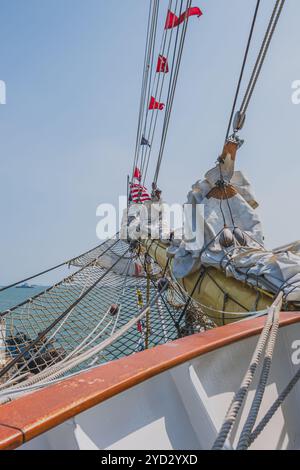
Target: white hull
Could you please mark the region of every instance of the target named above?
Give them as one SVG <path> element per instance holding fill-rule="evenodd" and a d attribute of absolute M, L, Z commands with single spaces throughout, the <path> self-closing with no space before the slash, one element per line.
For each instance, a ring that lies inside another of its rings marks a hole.
<path fill-rule="evenodd" d="M 237 325 L 220 328 L 214 332 L 205 333 L 160 347 L 161 355 L 154 354 L 156 361 L 163 360 L 164 355 L 176 354 L 177 345 L 189 347 L 198 340 L 200 347 L 203 341 L 209 349 L 215 349 L 171 368 L 118 393 L 113 394 L 110 398 L 68 420 L 51 430 L 37 437 L 20 448 L 24 450 L 29 449 L 108 449 L 121 450 L 134 449 L 183 450 L 208 449 L 212 447 L 234 394 L 238 390 L 251 358 L 258 339 L 258 333 L 239 340 L 227 338 L 227 345 L 218 347 L 221 330 L 234 336 Z M 300 449 L 300 384 L 299 382 L 265 430 L 250 449 Z M 280 329 L 270 378 L 259 417 L 263 416 L 300 367 L 292 363 L 295 341 L 300 341 L 300 315 L 299 322 L 284 326 Z M 257 383 L 254 382 L 242 414 L 241 424 L 234 430 L 230 443 L 233 449 L 236 445 L 236 438 L 246 415 Z M 126 371 L 126 361 L 138 361 L 144 357 L 146 362 L 150 351 L 118 361 Z M 245 329 L 251 329 L 251 324 L 262 320 L 251 320 L 243 323 Z M 101 368 L 98 368 L 97 376 L 101 377 Z M 212 345 L 207 344 L 207 334 Z M 81 381 L 85 380 L 82 374 Z"/>

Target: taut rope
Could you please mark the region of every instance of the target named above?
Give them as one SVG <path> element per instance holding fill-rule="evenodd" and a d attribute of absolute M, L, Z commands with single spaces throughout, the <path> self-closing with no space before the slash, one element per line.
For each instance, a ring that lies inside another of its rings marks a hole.
<path fill-rule="evenodd" d="M 278 323 L 279 313 L 282 303 L 283 295 L 281 292 L 274 303 L 269 310 L 267 319 L 255 350 L 249 367 L 239 390 L 236 394 L 230 406 L 218 436 L 213 446 L 213 450 L 222 450 L 226 442 L 230 435 L 246 397 L 250 386 L 253 380 L 259 364 L 264 350 L 267 348 L 265 357 L 265 361 L 259 386 L 245 427 L 243 433 L 243 445 L 246 437 L 249 443 L 249 437 L 247 433 L 251 432 L 253 425 L 253 419 L 255 421 L 264 391 L 270 368 L 270 363 L 278 330 Z"/>

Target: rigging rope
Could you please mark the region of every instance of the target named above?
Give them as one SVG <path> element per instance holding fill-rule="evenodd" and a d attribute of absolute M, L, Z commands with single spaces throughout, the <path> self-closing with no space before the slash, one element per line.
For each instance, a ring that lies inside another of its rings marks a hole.
<path fill-rule="evenodd" d="M 168 94 L 165 117 L 164 121 L 162 134 L 160 148 L 158 157 L 156 169 L 153 182 L 156 187 L 159 175 L 164 152 L 166 141 L 172 110 L 178 78 L 182 57 L 186 36 L 189 19 L 187 16 L 183 24 L 179 47 L 176 61 L 176 65 L 174 60 L 172 66 L 172 72 L 171 76 L 172 80 L 170 79 Z M 192 0 L 188 0 L 186 6 L 187 11 L 191 6 Z"/>
<path fill-rule="evenodd" d="M 53 289 L 58 287 L 64 283 L 69 281 L 72 282 L 73 278 L 95 263 L 115 246 L 118 244 L 119 240 L 118 238 L 116 241 L 102 252 L 102 251 L 95 257 L 75 273 L 59 282 L 53 286 L 34 296 L 30 300 L 31 302 L 36 300 L 48 293 L 52 291 Z M 81 258 L 83 258 L 90 253 L 97 252 L 98 248 L 105 247 L 107 245 L 107 241 L 106 241 L 93 250 L 91 250 L 77 258 L 71 260 L 66 264 L 70 264 Z M 17 309 L 28 303 L 28 300 L 25 301 L 10 309 L 4 312 L 0 312 L 0 318 L 4 317 L 12 312 Z M 34 275 L 31 279 L 39 277 L 41 275 Z M 9 288 L 9 287 L 2 289 L 5 290 Z M 19 282 L 15 285 L 17 285 L 21 282 Z M 50 269 L 48 272 L 52 271 Z"/>
<path fill-rule="evenodd" d="M 148 279 L 145 271 L 140 271 L 136 265 L 143 266 L 138 260 L 142 254 L 134 251 L 131 245 L 120 240 L 107 242 L 103 247 L 82 258 L 73 259 L 72 265 L 82 267 L 79 271 L 35 297 L 1 314 L 2 319 L 0 327 L 0 384 L 1 396 L 16 387 L 16 394 L 27 385 L 39 383 L 45 380 L 45 386 L 49 383 L 48 377 L 55 379 L 57 373 L 64 375 L 77 368 L 77 371 L 134 353 L 139 350 L 140 338 L 136 323 L 141 310 L 136 305 L 134 292 L 138 288 L 144 298 L 150 301 L 157 294 L 159 277 L 162 269 L 152 266 L 152 273 Z M 148 322 L 148 346 L 152 347 L 179 338 L 178 309 L 167 304 L 160 290 L 156 301 L 151 302 L 151 328 Z M 128 328 L 122 329 L 126 324 Z"/>
<path fill-rule="evenodd" d="M 153 73 L 153 66 L 156 38 L 157 27 L 159 8 L 159 0 L 154 0 L 150 5 L 149 19 L 148 26 L 144 67 L 144 73 L 143 77 L 141 97 L 137 136 L 134 163 L 132 173 L 132 178 L 133 176 L 135 167 L 137 166 L 141 149 L 141 142 L 144 125 L 142 124 L 147 121 L 148 111 L 148 105 L 150 97 L 151 86 Z"/>
<path fill-rule="evenodd" d="M 222 450 L 236 422 L 241 409 L 255 375 L 263 353 L 267 344 L 267 355 L 273 352 L 273 344 L 278 330 L 277 326 L 277 316 L 282 304 L 283 295 L 281 292 L 269 310 L 267 319 L 251 360 L 250 364 L 239 390 L 235 395 L 227 413 L 223 424 L 216 440 L 213 446 L 213 450 Z M 264 390 L 264 380 L 266 377 L 268 370 L 268 366 L 267 369 L 263 369 L 263 379 L 261 379 L 261 385 L 255 398 L 251 412 L 252 414 L 247 423 L 251 429 L 252 424 L 252 420 L 257 412 L 256 406 L 262 398 L 261 396 Z"/>
<path fill-rule="evenodd" d="M 265 391 L 270 373 L 273 355 L 278 332 L 279 326 L 279 308 L 275 309 L 272 327 L 271 328 L 270 335 L 268 343 L 266 350 L 263 366 L 260 378 L 251 407 L 249 412 L 248 417 L 244 426 L 238 443 L 237 450 L 247 450 L 250 445 L 251 434 L 257 418 Z"/>
<path fill-rule="evenodd" d="M 151 22 L 152 4 L 152 0 L 151 0 L 149 10 L 148 23 L 147 30 L 146 43 L 144 59 L 143 75 L 142 82 L 141 93 L 139 113 L 138 122 L 136 142 L 135 150 L 134 163 L 134 167 L 137 159 L 140 141 L 141 129 L 142 121 L 142 117 L 144 113 L 145 99 L 145 93 L 148 74 L 149 70 L 148 63 L 148 50 L 149 46 L 150 28 Z"/>
<path fill-rule="evenodd" d="M 241 106 L 240 112 L 244 115 L 247 110 L 252 96 L 266 57 L 272 39 L 277 25 L 282 12 L 285 0 L 277 0 L 269 23 L 268 28 L 263 41 L 253 72 L 246 92 Z"/>
<path fill-rule="evenodd" d="M 151 110 L 151 119 L 149 124 L 148 120 L 150 111 L 148 104 L 151 96 L 155 95 L 156 99 L 160 102 L 162 95 L 167 74 L 163 72 L 163 78 L 161 73 L 153 73 L 153 63 L 155 55 L 155 45 L 157 25 L 158 7 L 158 3 L 152 6 L 149 15 L 148 33 L 147 36 L 144 69 L 144 77 L 142 86 L 142 90 L 135 155 L 134 159 L 133 172 L 136 167 L 140 165 L 141 173 L 143 177 L 143 186 L 145 184 L 157 126 L 159 110 Z M 160 143 L 160 147 L 154 182 L 156 184 L 165 146 L 166 140 L 178 77 L 189 17 L 187 16 L 183 24 L 183 28 L 177 27 L 175 43 L 172 53 L 172 64 L 169 81 L 165 115 Z M 162 42 L 158 54 L 164 56 L 166 51 L 167 59 L 171 59 L 169 55 L 172 46 L 173 28 L 170 29 L 166 28 L 163 34 Z M 169 4 L 168 11 L 173 11 L 175 15 L 182 16 L 184 0 L 176 0 L 174 8 L 172 8 L 173 0 L 169 0 Z M 193 0 L 186 0 L 186 12 L 191 6 Z M 143 136 L 149 145 L 141 145 L 142 138 Z M 178 48 L 178 43 L 181 29 L 181 34 Z M 179 2 L 179 13 L 177 10 Z M 146 73 L 145 68 L 149 68 Z"/>
<path fill-rule="evenodd" d="M 161 111 L 157 110 L 152 112 L 150 125 L 148 130 L 146 139 L 147 139 L 151 147 L 144 147 L 142 153 L 142 166 L 141 173 L 144 175 L 143 182 L 144 185 L 148 171 L 149 163 L 153 145 L 158 118 L 160 112 Z M 161 101 L 162 95 L 167 74 L 158 72 L 154 80 L 152 91 L 152 96 L 156 96 L 159 102 Z M 169 59 L 174 29 L 172 28 L 171 30 L 165 29 L 163 35 L 162 45 L 160 49 L 159 55 L 164 56 L 166 55 L 167 59 Z M 178 0 L 176 2 L 174 7 L 174 11 L 177 15 Z M 170 0 L 168 10 L 172 9 L 173 0 Z M 159 89 L 159 86 L 162 74 L 163 75 L 161 85 Z M 155 80 L 157 77 L 157 85 L 155 90 Z M 169 34 L 169 38 L 167 47 L 166 49 L 166 45 Z M 182 12 L 180 8 L 179 17 Z M 146 133 L 146 127 L 145 129 L 145 135 Z"/>
<path fill-rule="evenodd" d="M 153 143 L 159 114 L 159 109 L 155 113 L 155 118 L 153 130 L 151 136 L 152 124 L 154 114 L 152 114 L 151 123 L 149 131 L 148 139 L 151 145 L 150 148 L 146 148 L 145 162 L 144 167 L 145 165 L 144 183 L 145 181 L 148 170 Z M 166 54 L 169 63 L 170 58 L 171 58 L 170 54 L 172 43 L 173 36 L 174 32 L 174 27 L 170 30 L 165 30 L 164 33 L 166 40 L 169 34 L 169 39 L 167 49 L 163 49 L 161 52 L 162 57 Z M 160 103 L 162 96 L 163 90 L 166 77 L 167 73 L 158 73 L 158 81 L 160 80 L 160 76 L 163 75 L 161 87 L 158 96 L 158 90 L 157 88 L 155 96 L 157 96 Z M 179 0 L 176 1 L 174 8 L 174 13 L 180 17 L 182 12 L 183 0 L 180 1 L 179 13 L 177 11 Z M 175 57 L 176 51 L 176 44 L 172 51 L 173 58 L 172 60 L 173 62 Z M 179 32 L 179 28 L 177 28 L 176 37 L 176 42 Z M 170 77 L 169 81 L 173 80 L 172 79 L 172 71 L 171 69 Z M 172 7 L 172 0 L 169 6 L 170 11 Z"/>
<path fill-rule="evenodd" d="M 272 406 L 270 408 L 263 419 L 261 421 L 252 433 L 249 440 L 249 446 L 253 443 L 263 431 L 285 400 L 295 387 L 300 379 L 300 369 L 299 369 L 287 386 L 279 396 Z"/>
<path fill-rule="evenodd" d="M 92 343 L 94 343 L 101 337 L 113 322 L 114 324 L 111 334 L 112 336 L 117 326 L 121 310 L 121 305 L 115 320 L 106 321 L 109 314 L 109 308 L 105 314 L 91 331 L 81 342 L 71 353 L 61 360 L 60 365 L 80 351 L 90 347 Z M 72 311 L 65 317 L 63 322 L 59 326 L 43 344 L 44 349 L 56 338 L 59 332 L 63 327 Z M 128 278 L 128 273 L 132 258 L 130 258 L 127 264 L 127 267 L 125 271 L 123 285 L 121 293 L 118 297 L 116 304 L 119 305 L 120 298 L 124 293 Z M 19 367 L 17 374 L 14 375 L 5 383 L 5 388 L 12 381 L 16 375 L 18 375 L 18 381 L 22 380 L 22 376 L 19 376 L 22 370 L 26 369 L 26 361 L 23 366 Z M 35 361 L 38 357 L 40 353 L 40 350 L 38 350 L 32 355 L 31 353 L 31 361 Z M 100 327 L 103 323 L 106 324 L 103 329 L 99 330 Z"/>
<path fill-rule="evenodd" d="M 31 378 L 10 390 L 5 391 L 5 402 L 9 397 L 9 393 L 15 393 L 20 388 L 29 387 L 38 383 L 41 385 L 45 385 L 49 384 L 49 380 L 55 380 L 62 376 L 79 365 L 98 354 L 122 336 L 134 326 L 138 322 L 142 320 L 146 316 L 150 309 L 159 299 L 161 295 L 167 288 L 167 285 L 163 290 L 155 295 L 146 307 L 142 309 L 141 313 L 134 317 L 109 338 L 86 352 L 74 358 L 71 358 L 67 363 L 63 365 L 60 363 L 54 365 L 44 371 L 37 376 Z"/>
<path fill-rule="evenodd" d="M 103 274 L 83 293 L 62 313 L 45 329 L 40 333 L 36 339 L 32 341 L 13 359 L 5 366 L 1 369 L 0 374 L 0 379 L 25 357 L 28 352 L 38 344 L 41 340 L 45 338 L 47 334 L 67 316 L 100 282 L 108 272 L 112 271 L 115 266 L 122 260 L 129 251 L 129 247 L 128 249 L 111 267 L 110 269 Z"/>
<path fill-rule="evenodd" d="M 237 102 L 239 95 L 250 48 L 260 5 L 260 0 L 258 0 L 256 6 L 248 40 L 245 53 L 241 71 L 239 78 L 236 92 L 227 130 L 225 142 L 228 142 L 231 126 L 233 121 L 233 136 L 238 144 L 237 132 L 243 128 L 245 122 L 246 114 L 251 99 L 266 57 L 268 50 L 282 11 L 285 1 L 286 0 L 277 0 L 274 7 L 260 50 L 241 105 L 239 110 L 234 117 Z M 226 189 L 226 183 L 225 183 L 222 171 L 222 160 L 220 156 L 219 161 L 220 183 L 225 196 L 225 200 L 229 210 L 233 225 L 235 228 L 235 223 L 228 195 Z M 224 221 L 224 227 L 227 226 L 223 209 L 223 198 L 220 201 L 220 208 Z"/>
<path fill-rule="evenodd" d="M 225 141 L 227 141 L 229 136 L 231 127 L 233 120 L 237 102 L 242 82 L 246 65 L 252 40 L 255 26 L 261 1 L 262 0 L 257 0 L 256 6 L 252 23 L 248 40 L 241 70 L 235 95 L 235 96 L 231 113 L 229 121 L 229 123 L 226 135 Z"/>
<path fill-rule="evenodd" d="M 285 3 L 285 0 L 276 0 L 276 1 L 263 41 L 256 61 L 244 96 L 238 113 L 236 122 L 234 124 L 234 133 L 242 129 L 245 119 L 246 114 L 264 63 L 273 37 Z M 256 21 L 259 6 L 258 2 L 255 12 L 248 44 L 240 78 L 235 99 L 234 109 L 236 104 L 238 97 L 246 63 L 253 32 Z M 232 114 L 229 129 L 233 118 Z M 229 133 L 228 131 L 227 138 Z"/>

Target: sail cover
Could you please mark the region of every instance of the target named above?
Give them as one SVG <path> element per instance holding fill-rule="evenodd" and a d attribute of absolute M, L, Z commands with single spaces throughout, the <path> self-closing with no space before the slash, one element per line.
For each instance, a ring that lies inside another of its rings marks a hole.
<path fill-rule="evenodd" d="M 174 275 L 178 278 L 183 278 L 201 266 L 211 266 L 223 271 L 228 275 L 248 284 L 275 294 L 283 289 L 287 302 L 300 303 L 300 243 L 297 242 L 275 250 L 269 250 L 265 247 L 262 226 L 256 210 L 258 206 L 249 183 L 245 176 L 239 171 L 228 172 L 228 182 L 234 194 L 227 198 L 218 197 L 215 185 L 214 174 L 217 170 L 217 166 L 207 173 L 204 179 L 196 182 L 187 198 L 187 203 L 193 205 L 203 204 L 204 214 L 203 234 L 204 246 L 195 251 L 188 242 L 182 241 L 179 247 L 172 247 L 168 250 L 174 257 Z M 234 236 L 224 245 L 224 223 L 226 233 Z"/>
<path fill-rule="evenodd" d="M 187 203 L 193 207 L 202 205 L 203 223 L 198 226 L 196 230 L 204 232 L 198 238 L 203 241 L 199 245 L 195 241 L 177 240 L 173 241 L 167 250 L 169 257 L 173 258 L 173 274 L 178 279 L 182 279 L 202 268 L 213 267 L 238 280 L 273 295 L 283 290 L 286 301 L 296 304 L 300 303 L 300 242 L 293 243 L 284 247 L 273 250 L 267 249 L 264 242 L 264 235 L 260 219 L 256 210 L 258 205 L 249 182 L 242 172 L 236 171 L 234 161 L 226 157 L 222 165 L 222 177 L 225 184 L 223 189 L 217 186 L 220 175 L 220 169 L 219 164 L 207 172 L 204 179 L 196 181 L 187 197 Z M 133 219 L 129 228 L 129 236 L 134 238 L 133 233 L 138 227 L 138 236 L 147 237 L 150 232 L 159 239 L 161 227 L 157 226 L 157 221 L 164 221 L 164 215 L 153 217 L 153 209 L 151 219 L 140 214 L 131 214 Z M 192 233 L 192 227 L 189 227 L 188 233 Z M 161 204 L 162 213 L 165 205 Z"/>

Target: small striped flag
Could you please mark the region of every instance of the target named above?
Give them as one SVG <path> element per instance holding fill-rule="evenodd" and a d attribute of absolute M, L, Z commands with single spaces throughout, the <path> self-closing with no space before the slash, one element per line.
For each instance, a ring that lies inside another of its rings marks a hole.
<path fill-rule="evenodd" d="M 131 186 L 131 200 L 135 203 L 143 203 L 149 201 L 151 201 L 151 198 L 146 188 L 140 184 L 132 183 Z"/>

